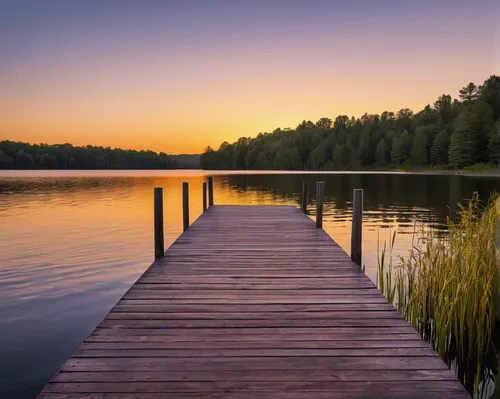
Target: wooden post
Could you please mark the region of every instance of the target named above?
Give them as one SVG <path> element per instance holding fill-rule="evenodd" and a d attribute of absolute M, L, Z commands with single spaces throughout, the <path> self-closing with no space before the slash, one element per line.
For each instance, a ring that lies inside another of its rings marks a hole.
<path fill-rule="evenodd" d="M 213 194 L 213 177 L 209 177 L 208 180 L 208 205 L 210 206 L 214 205 Z"/>
<path fill-rule="evenodd" d="M 205 182 L 203 182 L 203 212 L 205 212 L 207 208 L 207 183 Z"/>
<path fill-rule="evenodd" d="M 318 183 L 317 181 L 316 196 L 316 227 L 318 228 L 322 228 L 323 224 L 323 206 L 324 186 L 324 182 L 319 181 Z"/>
<path fill-rule="evenodd" d="M 351 258 L 358 266 L 362 267 L 362 225 L 363 203 L 363 189 L 355 189 L 353 195 L 352 225 L 351 242 Z"/>
<path fill-rule="evenodd" d="M 163 215 L 163 189 L 158 187 L 154 188 L 154 237 L 155 255 L 155 259 L 164 256 L 164 238 Z"/>
<path fill-rule="evenodd" d="M 188 229 L 189 225 L 189 197 L 188 184 L 187 182 L 183 182 L 183 193 L 182 197 L 183 203 L 183 230 L 185 231 Z"/>
<path fill-rule="evenodd" d="M 308 188 L 306 180 L 303 180 L 302 185 L 301 207 L 301 208 L 304 213 L 307 213 L 307 207 L 308 197 L 307 188 Z"/>

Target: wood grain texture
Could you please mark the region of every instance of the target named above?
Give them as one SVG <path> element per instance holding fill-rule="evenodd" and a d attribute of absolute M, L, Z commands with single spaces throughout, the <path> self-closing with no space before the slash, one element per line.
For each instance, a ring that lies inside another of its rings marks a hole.
<path fill-rule="evenodd" d="M 356 398 L 466 398 L 470 397 L 452 373 L 430 347 L 387 301 L 363 272 L 329 236 L 298 208 L 283 206 L 210 206 L 136 282 L 51 380 L 38 397 L 42 399 L 85 398 L 143 398 L 310 399 Z"/>

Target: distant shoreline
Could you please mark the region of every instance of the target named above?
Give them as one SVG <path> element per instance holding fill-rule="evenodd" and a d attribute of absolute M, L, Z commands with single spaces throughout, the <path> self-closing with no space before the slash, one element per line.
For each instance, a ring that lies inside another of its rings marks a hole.
<path fill-rule="evenodd" d="M 341 170 L 337 171 L 285 170 L 215 170 L 193 169 L 0 169 L 0 177 L 74 177 L 135 176 L 179 176 L 179 174 L 194 176 L 227 175 L 295 175 L 354 175 L 352 174 L 368 175 L 442 175 L 472 177 L 500 178 L 500 172 L 495 172 L 469 171 L 465 170 L 457 171 L 444 170 L 440 171 L 422 170 L 367 170 L 349 171 Z"/>

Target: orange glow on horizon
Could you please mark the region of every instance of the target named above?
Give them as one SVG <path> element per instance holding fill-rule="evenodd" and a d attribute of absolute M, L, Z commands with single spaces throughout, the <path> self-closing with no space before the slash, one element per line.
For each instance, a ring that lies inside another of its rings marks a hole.
<path fill-rule="evenodd" d="M 400 80 L 392 84 L 389 77 L 381 79 L 380 84 L 360 80 L 358 87 L 351 87 L 351 82 L 347 81 L 342 85 L 337 80 L 319 90 L 320 82 L 311 83 L 310 88 L 300 91 L 300 98 L 289 99 L 289 90 L 285 90 L 283 86 L 267 92 L 265 87 L 254 87 L 253 92 L 240 95 L 237 102 L 232 96 L 219 96 L 219 101 L 215 103 L 207 98 L 192 104 L 178 104 L 172 111 L 151 100 L 135 110 L 116 100 L 111 106 L 104 103 L 85 104 L 83 99 L 80 104 L 46 103 L 42 102 L 22 105 L 18 103 L 0 104 L 1 108 L 8 110 L 7 117 L 0 120 L 0 139 L 52 144 L 69 142 L 74 145 L 86 145 L 109 146 L 115 148 L 161 151 L 171 154 L 184 153 L 202 153 L 207 145 L 217 149 L 223 141 L 233 142 L 242 137 L 255 137 L 258 133 L 271 132 L 277 128 L 295 128 L 303 119 L 315 122 L 324 116 L 333 119 L 338 115 L 360 116 L 366 112 L 379 114 L 386 110 L 395 112 L 407 107 L 418 113 L 427 104 L 431 104 L 440 94 L 449 93 L 455 96 L 465 79 L 458 76 L 447 79 L 450 83 L 441 85 L 423 84 L 411 87 Z M 489 74 L 477 67 L 476 82 L 481 83 Z M 375 95 L 367 96 L 365 87 L 370 87 Z M 30 114 L 30 118 L 22 117 L 25 112 Z M 190 112 L 196 117 L 189 117 Z"/>
<path fill-rule="evenodd" d="M 177 30 L 170 32 L 164 24 L 154 20 L 151 27 L 139 23 L 133 28 L 113 22 L 112 13 L 94 31 L 88 28 L 89 21 L 68 6 L 66 13 L 74 18 L 75 28 L 63 26 L 53 32 L 45 24 L 40 32 L 29 32 L 31 25 L 22 26 L 29 40 L 23 46 L 9 42 L 6 48 L 13 53 L 0 67 L 0 138 L 35 143 L 70 143 L 74 145 L 100 145 L 120 148 L 149 149 L 170 154 L 202 152 L 207 145 L 217 149 L 223 141 L 233 142 L 240 137 L 254 137 L 261 132 L 271 132 L 277 128 L 295 127 L 303 120 L 316 121 L 322 117 L 351 116 L 410 108 L 416 113 L 443 93 L 457 97 L 459 89 L 471 81 L 480 84 L 492 74 L 500 74 L 500 63 L 497 39 L 499 8 L 487 2 L 481 7 L 475 4 L 463 9 L 449 6 L 435 9 L 429 14 L 414 4 L 415 9 L 404 11 L 359 9 L 353 14 L 332 3 L 322 11 L 304 2 L 303 8 L 282 10 L 270 7 L 243 9 L 233 6 L 234 17 L 250 23 L 250 27 L 225 26 L 204 17 L 204 11 L 176 9 Z M 320 24 L 317 20 L 327 9 L 356 19 Z M 137 10 L 128 10 L 134 17 L 141 11 L 149 22 L 153 17 L 150 9 L 135 6 Z M 261 29 L 256 29 L 251 19 L 247 21 L 246 12 L 253 12 L 253 18 L 263 24 Z M 277 25 L 275 17 L 290 12 L 290 19 Z M 181 25 L 184 20 L 195 30 L 186 32 Z M 43 42 L 35 40 L 35 33 L 47 36 Z M 214 18 L 224 18 L 223 14 L 216 12 Z M 303 18 L 304 12 L 316 14 Z"/>

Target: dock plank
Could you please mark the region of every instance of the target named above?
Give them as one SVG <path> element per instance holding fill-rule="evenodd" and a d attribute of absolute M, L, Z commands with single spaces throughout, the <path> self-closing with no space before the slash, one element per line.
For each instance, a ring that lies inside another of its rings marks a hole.
<path fill-rule="evenodd" d="M 39 399 L 90 398 L 172 398 L 187 399 L 216 398 L 234 399 L 435 398 L 471 398 L 458 380 L 431 348 L 388 302 L 363 272 L 327 234 L 297 208 L 286 206 L 212 206 L 175 241 L 162 258 L 157 259 L 128 291 L 39 394 Z"/>

